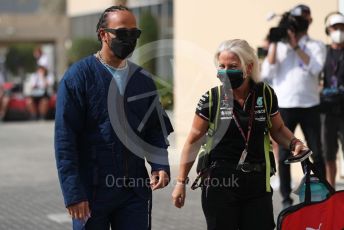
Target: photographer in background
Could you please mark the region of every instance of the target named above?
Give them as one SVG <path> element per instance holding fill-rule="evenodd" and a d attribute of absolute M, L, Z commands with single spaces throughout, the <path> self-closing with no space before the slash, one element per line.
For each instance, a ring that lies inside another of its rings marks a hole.
<path fill-rule="evenodd" d="M 335 188 L 335 178 L 337 170 L 336 163 L 336 155 L 338 151 L 338 137 L 341 141 L 343 147 L 344 145 L 344 61 L 344 17 L 340 12 L 335 12 L 329 14 L 325 19 L 326 34 L 330 37 L 331 43 L 328 48 L 325 64 L 323 72 L 324 76 L 324 88 L 321 94 L 321 100 L 324 114 L 323 127 L 323 135 L 322 139 L 324 154 L 326 162 L 326 176 L 329 183 Z"/>
<path fill-rule="evenodd" d="M 270 42 L 268 54 L 262 65 L 262 78 L 271 82 L 276 92 L 279 102 L 280 112 L 286 126 L 293 132 L 298 124 L 300 124 L 309 148 L 313 150 L 313 161 L 321 173 L 325 173 L 325 168 L 322 156 L 320 137 L 321 128 L 319 107 L 320 99 L 318 90 L 319 86 L 319 75 L 323 68 L 326 54 L 326 48 L 321 42 L 311 39 L 307 33 L 309 24 L 312 22 L 311 12 L 309 7 L 304 5 L 298 5 L 288 12 L 284 13 L 277 28 L 271 28 L 268 37 Z M 293 201 L 290 197 L 291 189 L 291 181 L 290 166 L 283 163 L 290 154 L 289 150 L 279 145 L 279 163 L 280 191 L 283 199 L 282 203 L 284 209 L 292 205 Z"/>

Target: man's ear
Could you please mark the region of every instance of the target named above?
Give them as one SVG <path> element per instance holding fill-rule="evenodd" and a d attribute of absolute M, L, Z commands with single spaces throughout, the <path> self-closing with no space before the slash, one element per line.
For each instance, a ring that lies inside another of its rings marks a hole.
<path fill-rule="evenodd" d="M 107 42 L 108 39 L 107 38 L 107 33 L 102 29 L 100 29 L 99 34 L 102 42 L 108 43 Z"/>

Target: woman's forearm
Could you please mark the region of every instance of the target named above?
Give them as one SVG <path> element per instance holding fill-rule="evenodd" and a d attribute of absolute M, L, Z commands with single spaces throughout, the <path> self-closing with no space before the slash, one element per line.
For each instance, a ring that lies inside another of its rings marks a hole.
<path fill-rule="evenodd" d="M 184 180 L 188 175 L 191 169 L 196 158 L 201 145 L 201 141 L 199 141 L 195 143 L 192 144 L 190 141 L 186 142 L 183 148 L 183 149 L 180 162 L 179 173 L 177 178 L 181 180 Z"/>
<path fill-rule="evenodd" d="M 177 179 L 181 180 L 185 180 L 191 169 L 196 158 L 201 145 L 203 143 L 207 129 L 208 129 L 208 122 L 201 118 L 197 115 L 195 115 L 193 122 L 193 124 L 191 130 L 185 143 L 183 148 L 180 162 L 179 173 Z"/>
<path fill-rule="evenodd" d="M 283 146 L 284 148 L 289 149 L 291 141 L 294 137 L 294 134 L 285 126 L 281 116 L 278 112 L 278 114 L 273 117 L 272 116 L 271 123 L 272 121 L 272 126 L 270 130 L 270 134 L 274 141 Z"/>
<path fill-rule="evenodd" d="M 279 128 L 271 132 L 271 136 L 275 142 L 279 143 L 278 144 L 283 146 L 284 148 L 289 149 L 289 146 L 291 141 L 294 137 L 294 135 L 286 126 L 282 125 Z"/>

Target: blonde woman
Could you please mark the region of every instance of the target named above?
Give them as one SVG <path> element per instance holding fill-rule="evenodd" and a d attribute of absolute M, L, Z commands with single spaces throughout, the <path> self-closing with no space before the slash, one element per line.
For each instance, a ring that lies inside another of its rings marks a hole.
<path fill-rule="evenodd" d="M 270 184 L 270 177 L 273 173 L 273 159 L 271 154 L 266 152 L 266 138 L 268 132 L 276 142 L 288 148 L 296 155 L 302 150 L 307 148 L 299 139 L 295 138 L 292 132 L 285 127 L 278 110 L 277 98 L 272 88 L 258 81 L 259 77 L 258 60 L 255 52 L 245 40 L 234 39 L 222 42 L 215 55 L 215 62 L 217 69 L 217 76 L 222 83 L 220 88 L 215 87 L 204 94 L 198 104 L 191 129 L 184 146 L 182 154 L 177 182 L 172 195 L 174 205 L 179 208 L 183 207 L 186 195 L 185 186 L 188 180 L 188 174 L 192 166 L 204 136 L 209 130 L 210 124 L 215 122 L 215 114 L 219 114 L 217 120 L 218 126 L 213 136 L 215 140 L 210 152 L 210 163 L 206 183 L 202 182 L 202 207 L 206 218 L 208 229 L 245 229 L 249 230 L 256 229 L 270 230 L 275 228 L 273 216 L 272 195 Z M 221 128 L 223 133 L 218 135 Z M 220 97 L 215 96 L 218 91 Z M 209 104 L 213 105 L 209 111 Z"/>

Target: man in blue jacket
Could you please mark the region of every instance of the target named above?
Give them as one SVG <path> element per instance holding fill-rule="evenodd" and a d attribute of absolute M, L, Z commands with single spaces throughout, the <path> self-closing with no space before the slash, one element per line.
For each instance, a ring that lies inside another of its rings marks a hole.
<path fill-rule="evenodd" d="M 66 206 L 73 219 L 73 229 L 95 229 L 99 230 L 112 228 L 118 230 L 124 229 L 129 230 L 151 229 L 151 204 L 152 190 L 163 188 L 167 185 L 170 179 L 170 172 L 167 151 L 168 144 L 167 137 L 173 130 L 169 119 L 159 103 L 155 85 L 149 74 L 139 67 L 126 59 L 134 50 L 141 32 L 137 27 L 135 17 L 128 8 L 121 6 L 114 6 L 105 10 L 99 20 L 97 27 L 98 38 L 102 45 L 100 51 L 72 65 L 65 74 L 59 86 L 56 110 L 55 127 L 55 153 L 59 178 Z M 152 167 L 151 178 L 148 174 L 145 165 L 145 158 Z"/>

